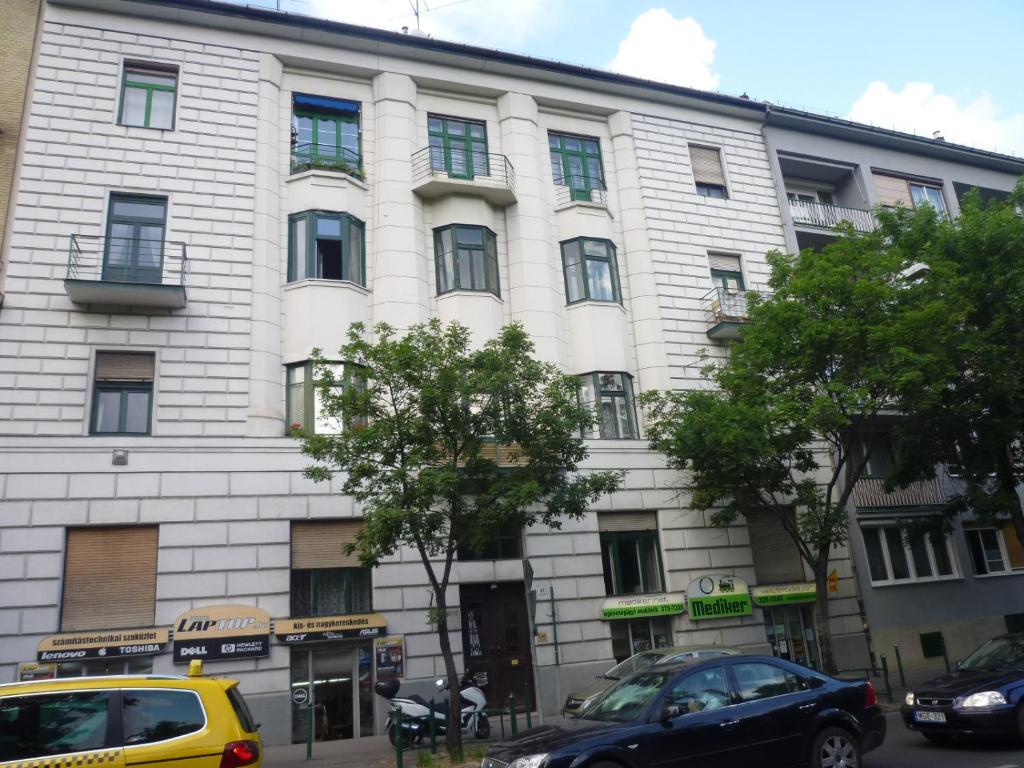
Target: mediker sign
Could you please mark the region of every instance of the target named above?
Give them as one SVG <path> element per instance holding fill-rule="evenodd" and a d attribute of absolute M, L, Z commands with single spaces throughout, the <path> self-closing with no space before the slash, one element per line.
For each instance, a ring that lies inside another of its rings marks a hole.
<path fill-rule="evenodd" d="M 149 628 L 109 630 L 51 635 L 43 639 L 37 647 L 37 660 L 41 662 L 62 662 L 151 655 L 161 653 L 169 640 L 169 630 L 165 628 Z"/>
<path fill-rule="evenodd" d="M 691 581 L 687 589 L 687 604 L 691 619 L 696 621 L 744 616 L 752 614 L 751 596 L 746 582 L 738 577 L 720 574 L 703 576 Z"/>
<path fill-rule="evenodd" d="M 678 614 L 685 611 L 685 597 L 680 594 L 667 593 L 669 594 L 642 595 L 626 597 L 610 598 L 603 603 L 601 618 L 605 620 L 626 619 Z"/>
<path fill-rule="evenodd" d="M 194 659 L 215 660 L 262 657 L 269 656 L 270 634 L 270 615 L 264 610 L 254 606 L 240 605 L 219 605 L 187 611 L 176 618 L 174 624 L 173 663 L 186 664 Z"/>

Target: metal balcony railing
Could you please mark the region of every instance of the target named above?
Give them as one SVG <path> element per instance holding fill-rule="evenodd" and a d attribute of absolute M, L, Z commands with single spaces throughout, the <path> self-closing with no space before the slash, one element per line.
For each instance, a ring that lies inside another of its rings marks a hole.
<path fill-rule="evenodd" d="M 748 295 L 751 291 L 733 290 L 717 286 L 702 298 L 701 304 L 707 327 L 711 328 L 724 322 L 741 323 L 748 322 Z"/>
<path fill-rule="evenodd" d="M 462 181 L 476 181 L 488 186 L 506 188 L 514 195 L 516 182 L 514 168 L 506 156 L 498 153 L 464 152 L 456 154 L 447 152 L 441 146 L 428 146 L 413 153 L 411 157 L 412 167 L 412 180 L 414 185 L 439 176 Z"/>
<path fill-rule="evenodd" d="M 291 161 L 291 173 L 298 173 L 314 169 L 336 171 L 342 172 L 359 180 L 365 180 L 361 157 L 358 152 L 345 148 L 335 148 L 319 146 L 309 142 L 292 144 Z"/>
<path fill-rule="evenodd" d="M 581 176 L 563 176 L 555 179 L 556 189 L 556 206 L 567 205 L 572 202 L 588 202 L 607 206 L 608 202 L 607 188 L 602 180 Z"/>
<path fill-rule="evenodd" d="M 815 202 L 790 200 L 789 205 L 793 223 L 798 225 L 832 229 L 844 221 L 852 224 L 855 230 L 861 232 L 870 232 L 876 228 L 877 223 L 874 215 L 871 211 Z"/>
<path fill-rule="evenodd" d="M 185 243 L 131 238 L 71 235 L 66 280 L 137 284 L 151 286 L 171 286 L 184 288 L 187 269 L 187 249 Z"/>

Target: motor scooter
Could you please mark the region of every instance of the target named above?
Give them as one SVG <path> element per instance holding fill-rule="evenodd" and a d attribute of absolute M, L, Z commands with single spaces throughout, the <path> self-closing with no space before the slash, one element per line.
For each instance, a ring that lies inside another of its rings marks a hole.
<path fill-rule="evenodd" d="M 402 712 L 401 725 L 403 747 L 417 743 L 430 734 L 430 703 L 417 694 L 399 698 L 400 681 L 396 680 L 377 681 L 374 687 L 375 693 L 389 700 L 390 709 L 385 725 L 386 732 L 390 741 L 394 746 L 399 738 L 395 728 L 395 711 L 400 708 Z M 471 732 L 477 739 L 487 739 L 490 734 L 489 721 L 485 712 L 486 696 L 476 684 L 471 673 L 467 672 L 460 681 L 460 694 L 462 699 L 461 730 Z M 449 704 L 448 699 L 434 702 L 435 732 L 439 737 L 447 732 Z M 439 691 L 448 690 L 447 679 L 437 679 L 436 684 Z"/>

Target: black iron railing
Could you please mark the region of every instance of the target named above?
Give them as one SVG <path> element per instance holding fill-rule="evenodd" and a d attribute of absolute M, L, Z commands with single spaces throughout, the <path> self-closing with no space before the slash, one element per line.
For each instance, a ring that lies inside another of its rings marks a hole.
<path fill-rule="evenodd" d="M 556 205 L 560 206 L 579 201 L 594 203 L 607 206 L 608 201 L 607 188 L 602 180 L 583 176 L 562 176 L 555 179 L 556 189 Z"/>
<path fill-rule="evenodd" d="M 702 298 L 701 303 L 708 329 L 723 322 L 748 322 L 748 297 L 751 291 L 729 289 L 717 286 Z"/>
<path fill-rule="evenodd" d="M 815 202 L 792 200 L 789 203 L 792 218 L 795 224 L 831 229 L 836 227 L 842 222 L 849 222 L 858 232 L 871 232 L 878 226 L 872 211 Z"/>
<path fill-rule="evenodd" d="M 445 152 L 443 147 L 435 146 L 428 146 L 414 152 L 411 157 L 413 183 L 417 184 L 427 179 L 438 176 L 469 181 L 476 181 L 489 186 L 498 186 L 507 187 L 514 195 L 516 179 L 513 166 L 505 155 L 495 153 L 467 152 L 456 154 Z"/>
<path fill-rule="evenodd" d="M 360 153 L 346 148 L 336 148 L 320 146 L 307 142 L 292 144 L 291 161 L 291 170 L 292 174 L 314 169 L 321 170 L 339 171 L 360 180 L 365 180 Z"/>
<path fill-rule="evenodd" d="M 67 280 L 131 283 L 149 285 L 179 286 L 184 288 L 187 269 L 187 249 L 185 243 L 133 238 L 71 235 L 67 274 Z"/>

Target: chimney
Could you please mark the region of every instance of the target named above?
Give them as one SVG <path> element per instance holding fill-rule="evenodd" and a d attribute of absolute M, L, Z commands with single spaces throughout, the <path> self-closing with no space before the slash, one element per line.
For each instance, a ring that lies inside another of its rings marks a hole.
<path fill-rule="evenodd" d="M 933 133 L 933 138 L 935 141 L 944 142 L 945 138 L 941 130 L 935 130 Z"/>

